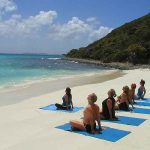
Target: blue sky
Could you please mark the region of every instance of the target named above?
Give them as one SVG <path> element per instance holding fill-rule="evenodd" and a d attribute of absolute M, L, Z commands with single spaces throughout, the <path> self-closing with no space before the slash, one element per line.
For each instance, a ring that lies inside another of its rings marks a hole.
<path fill-rule="evenodd" d="M 144 15 L 150 12 L 150 0 L 85 0 L 0 0 L 0 52 L 7 53 L 49 53 L 53 54 L 60 53 L 58 54 L 64 53 L 73 48 L 78 48 L 82 46 L 85 46 L 94 41 L 103 37 L 109 33 L 113 29 L 127 22 L 131 21 Z"/>

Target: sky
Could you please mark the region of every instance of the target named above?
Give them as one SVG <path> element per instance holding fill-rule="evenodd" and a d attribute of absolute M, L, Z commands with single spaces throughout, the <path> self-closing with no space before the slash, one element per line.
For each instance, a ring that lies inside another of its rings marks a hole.
<path fill-rule="evenodd" d="M 109 33 L 114 29 L 124 24 L 147 14 L 150 13 L 150 0 L 0 0 L 0 53 L 40 53 L 59 54 L 63 54 L 74 48 L 78 48 L 86 46 L 91 43 L 105 36 Z"/>

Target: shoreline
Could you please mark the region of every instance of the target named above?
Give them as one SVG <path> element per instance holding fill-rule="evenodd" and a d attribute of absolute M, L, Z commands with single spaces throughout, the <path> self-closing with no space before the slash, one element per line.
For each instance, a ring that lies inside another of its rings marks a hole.
<path fill-rule="evenodd" d="M 115 70 L 105 70 L 107 71 L 96 73 L 88 74 L 84 74 L 71 76 L 67 76 L 63 78 L 58 78 L 51 80 L 44 80 L 30 84 L 25 84 L 24 86 L 12 87 L 6 90 L 4 89 L 2 90 L 1 88 L 0 95 L 1 99 L 0 106 L 4 106 L 14 104 L 23 101 L 23 100 L 38 96 L 53 92 L 57 91 L 58 90 L 64 89 L 68 86 L 72 88 L 73 87 L 85 85 L 90 84 L 100 83 L 123 76 L 125 73 L 121 72 L 123 71 Z M 18 93 L 20 94 L 15 94 Z"/>
<path fill-rule="evenodd" d="M 101 66 L 117 69 L 121 70 L 125 70 L 140 69 L 138 68 L 145 69 L 150 69 L 150 65 L 146 64 L 142 64 L 144 65 L 140 64 L 134 65 L 130 63 L 126 62 L 127 63 L 114 62 L 108 63 L 104 63 L 98 60 L 87 59 L 77 58 L 64 57 L 63 59 L 65 60 L 76 61 L 80 63 L 92 64 L 99 65 L 103 65 Z"/>

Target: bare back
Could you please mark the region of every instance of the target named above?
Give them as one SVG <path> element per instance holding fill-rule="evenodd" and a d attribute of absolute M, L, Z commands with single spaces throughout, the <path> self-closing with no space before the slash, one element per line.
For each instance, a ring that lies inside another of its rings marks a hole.
<path fill-rule="evenodd" d="M 127 94 L 123 93 L 121 95 L 120 103 L 127 102 L 128 102 L 128 98 Z"/>
<path fill-rule="evenodd" d="M 94 124 L 96 120 L 97 122 L 100 118 L 100 113 L 99 106 L 95 104 L 92 105 L 88 105 L 85 109 L 83 113 L 84 115 L 83 123 L 86 124 L 92 124 L 90 123 Z"/>

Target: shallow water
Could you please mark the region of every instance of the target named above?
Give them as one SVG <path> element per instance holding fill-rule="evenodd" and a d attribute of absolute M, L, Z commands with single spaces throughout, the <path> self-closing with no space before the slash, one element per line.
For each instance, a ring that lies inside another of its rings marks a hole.
<path fill-rule="evenodd" d="M 99 72 L 104 72 L 109 69 L 99 66 L 98 66 L 90 64 L 81 64 L 77 62 L 73 61 L 64 60 L 62 55 L 51 55 L 23 54 L 0 54 L 0 87 L 2 88 L 6 87 L 15 86 L 19 84 L 32 82 L 35 81 L 35 82 L 42 79 L 53 78 L 62 77 L 70 75 L 77 75 L 86 73 Z"/>

